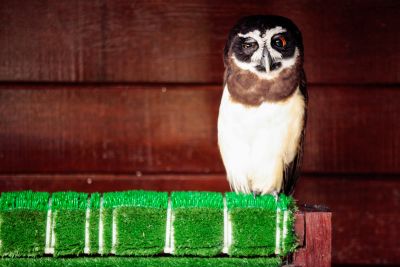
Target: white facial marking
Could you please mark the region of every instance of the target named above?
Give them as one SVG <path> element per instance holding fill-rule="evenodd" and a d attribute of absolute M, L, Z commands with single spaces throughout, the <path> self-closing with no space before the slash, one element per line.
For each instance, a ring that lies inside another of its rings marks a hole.
<path fill-rule="evenodd" d="M 271 47 L 271 40 L 273 36 L 277 34 L 286 32 L 286 30 L 281 27 L 277 27 L 266 31 L 265 35 L 264 42 L 266 45 L 271 56 L 274 60 L 278 60 L 283 58 L 282 57 L 281 53 L 280 53 Z"/>
<path fill-rule="evenodd" d="M 296 48 L 295 51 L 294 56 L 288 59 L 284 59 L 280 61 L 279 61 L 282 65 L 279 69 L 269 72 L 261 72 L 256 70 L 255 67 L 259 64 L 255 63 L 240 62 L 233 54 L 232 57 L 231 57 L 236 65 L 240 68 L 244 70 L 247 70 L 255 74 L 260 78 L 269 80 L 274 79 L 278 77 L 281 71 L 294 65 L 296 62 L 297 57 L 300 55 L 298 48 Z"/>
<path fill-rule="evenodd" d="M 251 58 L 251 62 L 246 64 L 250 64 L 253 68 L 258 65 L 260 60 L 261 60 L 264 46 L 265 41 L 264 40 L 261 36 L 261 34 L 259 30 L 254 30 L 256 31 L 249 32 L 245 34 L 243 34 L 239 33 L 238 36 L 244 38 L 252 38 L 257 41 L 258 45 L 258 49 L 254 52 Z"/>

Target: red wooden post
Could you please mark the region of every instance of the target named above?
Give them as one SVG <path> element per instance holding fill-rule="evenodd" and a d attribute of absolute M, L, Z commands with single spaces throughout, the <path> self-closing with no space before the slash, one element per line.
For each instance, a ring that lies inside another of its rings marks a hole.
<path fill-rule="evenodd" d="M 332 213 L 324 209 L 314 207 L 311 209 L 307 208 L 307 210 L 299 212 L 296 216 L 296 232 L 299 238 L 300 248 L 293 254 L 293 266 L 304 267 L 331 267 L 332 231 L 331 219 Z"/>

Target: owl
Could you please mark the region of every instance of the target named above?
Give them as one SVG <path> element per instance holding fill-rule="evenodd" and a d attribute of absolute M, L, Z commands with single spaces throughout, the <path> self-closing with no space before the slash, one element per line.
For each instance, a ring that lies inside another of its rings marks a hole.
<path fill-rule="evenodd" d="M 224 64 L 225 68 L 223 89 L 218 118 L 218 143 L 230 186 L 235 192 L 251 193 L 255 196 L 261 194 L 271 194 L 277 197 L 279 193 L 292 194 L 299 174 L 302 157 L 304 135 L 307 112 L 307 95 L 305 75 L 303 68 L 303 46 L 301 33 L 294 23 L 289 19 L 278 16 L 257 15 L 242 18 L 230 31 L 224 50 Z"/>

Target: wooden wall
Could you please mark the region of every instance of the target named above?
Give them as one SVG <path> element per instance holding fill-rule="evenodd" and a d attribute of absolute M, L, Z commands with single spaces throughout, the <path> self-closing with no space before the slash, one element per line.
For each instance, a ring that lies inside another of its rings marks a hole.
<path fill-rule="evenodd" d="M 310 101 L 303 174 L 296 191 L 296 198 L 302 203 L 326 205 L 333 210 L 333 261 L 336 265 L 367 264 L 400 265 L 400 232 L 397 227 L 400 220 L 400 35 L 400 2 L 395 0 L 336 1 L 332 0 L 282 1 L 186 1 L 68 0 L 0 1 L 0 191 L 28 189 L 52 191 L 60 190 L 107 191 L 138 188 L 160 190 L 200 190 L 229 191 L 216 143 L 216 124 L 223 70 L 222 51 L 228 30 L 239 17 L 250 14 L 279 14 L 292 18 L 302 30 L 305 44 L 305 68 L 308 76 Z"/>

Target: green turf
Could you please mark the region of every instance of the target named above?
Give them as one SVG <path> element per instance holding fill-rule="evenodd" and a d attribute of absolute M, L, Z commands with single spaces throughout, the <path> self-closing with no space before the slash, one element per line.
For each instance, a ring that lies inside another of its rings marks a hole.
<path fill-rule="evenodd" d="M 116 225 L 118 232 L 115 250 L 115 255 L 129 255 L 148 256 L 162 253 L 165 245 L 166 219 L 166 209 L 135 207 L 120 207 L 115 209 Z"/>
<path fill-rule="evenodd" d="M 43 256 L 46 241 L 52 240 L 55 256 L 73 256 L 86 254 L 95 255 L 106 255 L 114 254 L 120 256 L 134 255 L 139 256 L 152 256 L 162 253 L 165 245 L 168 198 L 168 194 L 164 192 L 140 191 L 133 191 L 104 193 L 103 198 L 97 193 L 91 194 L 90 199 L 86 193 L 66 192 L 53 193 L 49 208 L 49 193 L 36 193 L 29 191 L 2 193 L 0 200 L 0 255 L 7 257 L 22 257 Z M 296 207 L 293 198 L 280 194 L 278 203 L 272 195 L 254 197 L 250 195 L 226 193 L 226 203 L 232 227 L 232 243 L 228 250 L 228 254 L 233 257 L 252 257 L 277 255 L 284 256 L 296 248 L 297 242 L 294 230 L 294 214 Z M 199 256 L 204 257 L 217 256 L 222 252 L 224 237 L 224 204 L 222 194 L 213 192 L 172 192 L 170 204 L 172 211 L 171 221 L 173 233 L 173 254 L 177 256 Z M 51 238 L 46 237 L 47 212 L 51 208 Z M 86 233 L 86 226 L 90 227 Z"/>
<path fill-rule="evenodd" d="M 27 266 L 34 267 L 56 267 L 60 266 L 77 267 L 143 267 L 227 267 L 277 267 L 281 265 L 281 260 L 278 258 L 232 258 L 228 257 L 214 258 L 208 258 L 168 257 L 81 257 L 79 258 L 39 258 L 35 259 L 19 258 L 14 258 L 0 259 L 0 266 L 9 267 L 23 267 Z"/>
<path fill-rule="evenodd" d="M 23 192 L 16 192 L 2 193 L 0 201 L 0 241 L 1 239 L 0 254 L 4 256 L 16 257 L 21 256 L 38 256 L 43 254 L 45 246 L 46 223 L 48 204 L 49 194 L 44 192 L 21 191 Z"/>
<path fill-rule="evenodd" d="M 52 194 L 52 216 L 55 239 L 54 248 L 54 256 L 79 255 L 84 253 L 85 241 L 85 228 L 86 218 L 87 200 L 88 194 L 84 193 L 68 192 L 57 192 Z"/>
<path fill-rule="evenodd" d="M 287 217 L 286 226 L 287 234 L 283 235 L 280 241 L 280 255 L 286 255 L 290 253 L 294 252 L 298 245 L 298 240 L 295 231 L 295 212 L 297 211 L 297 207 L 295 201 L 292 197 L 281 194 L 279 198 L 279 208 L 283 211 L 287 211 Z M 280 226 L 283 230 L 284 219 L 284 215 L 282 211 L 281 215 Z"/>
<path fill-rule="evenodd" d="M 103 242 L 101 246 L 101 248 L 99 248 L 99 253 L 102 255 L 107 255 L 111 253 L 112 249 L 112 234 L 113 214 L 113 208 L 104 208 L 104 207 L 100 209 L 100 215 L 101 219 L 100 220 L 103 226 L 102 238 Z"/>
<path fill-rule="evenodd" d="M 220 254 L 223 247 L 223 199 L 222 194 L 211 192 L 174 192 L 171 194 L 172 206 L 174 219 L 173 223 L 174 233 L 174 255 L 212 256 Z"/>
<path fill-rule="evenodd" d="M 90 195 L 90 201 L 89 205 L 90 209 L 89 218 L 89 254 L 97 254 L 99 250 L 99 230 L 100 208 L 100 194 L 98 193 L 94 193 Z"/>
<path fill-rule="evenodd" d="M 114 192 L 104 193 L 103 195 L 104 207 L 108 208 L 109 207 L 121 207 L 123 206 L 153 208 L 167 208 L 168 202 L 168 193 L 164 192 L 160 192 L 139 190 L 132 191 Z"/>
<path fill-rule="evenodd" d="M 284 211 L 288 210 L 291 216 L 288 216 L 290 227 L 293 227 L 292 211 L 294 211 L 295 206 L 293 198 L 281 194 L 278 203 L 272 195 L 266 195 L 254 197 L 250 195 L 231 193 L 226 193 L 226 200 L 229 212 L 230 219 L 232 223 L 232 233 L 233 239 L 232 244 L 229 250 L 229 254 L 233 256 L 263 256 L 272 255 L 277 252 L 280 255 L 285 255 L 296 247 L 296 239 L 293 231 L 289 230 L 290 232 L 285 239 L 283 235 L 283 217 Z M 276 243 L 277 223 L 277 214 L 279 214 L 278 223 L 280 238 Z M 276 213 L 279 207 L 280 212 Z M 278 248 L 275 247 L 278 243 Z"/>
<path fill-rule="evenodd" d="M 168 201 L 168 194 L 164 192 L 158 192 L 137 190 L 139 191 L 132 191 L 105 193 L 103 198 L 103 202 L 104 209 L 112 209 L 111 218 L 114 217 L 111 221 L 111 242 L 112 240 L 112 221 L 114 220 L 117 232 L 115 247 L 109 246 L 116 255 L 135 255 L 148 256 L 162 253 L 164 247 L 166 226 L 166 217 Z M 109 232 L 107 232 L 106 240 L 110 240 Z"/>
<path fill-rule="evenodd" d="M 283 238 L 282 236 L 280 244 L 281 250 L 280 255 L 287 255 L 285 254 L 291 253 L 295 251 L 298 245 L 298 240 L 295 231 L 295 218 L 294 213 L 297 209 L 290 209 L 292 210 L 288 210 L 288 217 L 286 229 L 287 229 L 287 233 Z M 283 220 L 281 220 L 280 224 L 282 229 L 283 227 Z"/>
<path fill-rule="evenodd" d="M 172 209 L 181 208 L 197 208 L 201 207 L 223 209 L 223 198 L 221 193 L 213 192 L 207 192 L 185 191 L 179 191 L 175 192 L 171 192 Z"/>

